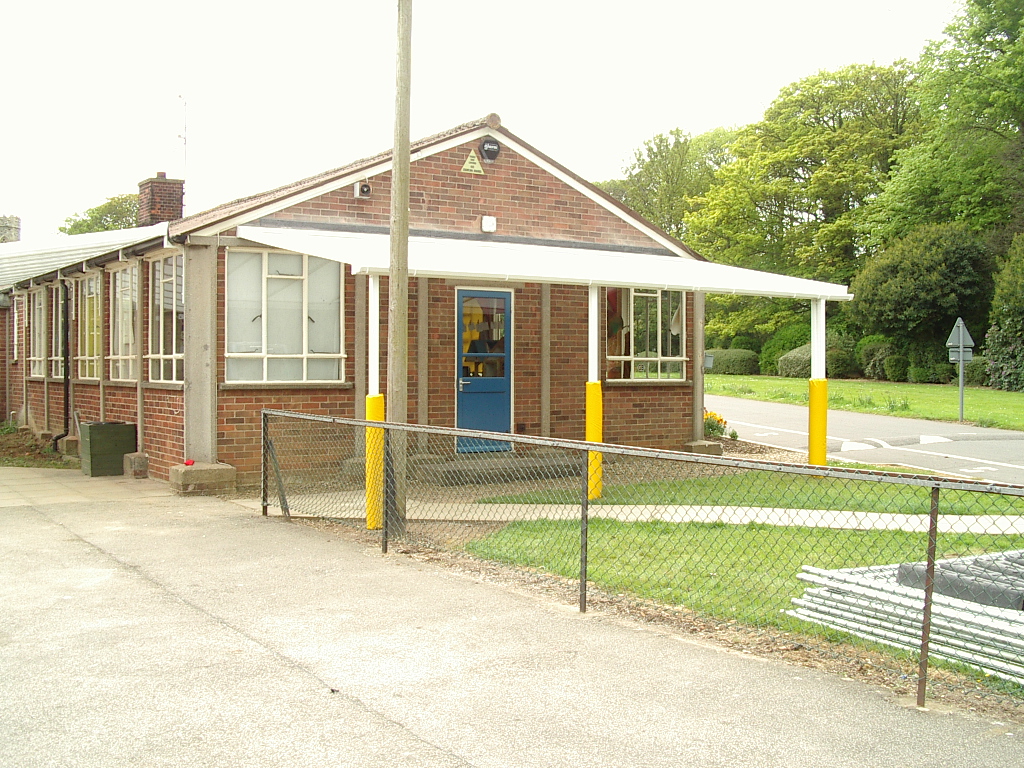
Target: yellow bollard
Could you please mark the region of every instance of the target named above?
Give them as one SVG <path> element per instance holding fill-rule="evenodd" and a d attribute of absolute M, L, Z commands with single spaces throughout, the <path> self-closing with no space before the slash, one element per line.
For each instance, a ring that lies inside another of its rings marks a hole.
<path fill-rule="evenodd" d="M 382 528 L 383 522 L 384 494 L 384 429 L 376 428 L 367 428 L 366 433 L 365 460 L 366 524 L 368 530 L 378 530 Z M 379 394 L 366 397 L 366 421 L 385 421 L 385 395 Z"/>
<path fill-rule="evenodd" d="M 586 417 L 585 438 L 587 442 L 603 442 L 603 403 L 602 386 L 600 381 L 588 381 L 586 385 Z M 600 452 L 590 451 L 588 455 L 588 499 L 593 500 L 601 498 L 603 490 L 603 456 Z"/>
<path fill-rule="evenodd" d="M 823 466 L 827 464 L 826 454 L 828 397 L 827 386 L 827 379 L 809 379 L 809 442 L 808 463 Z"/>

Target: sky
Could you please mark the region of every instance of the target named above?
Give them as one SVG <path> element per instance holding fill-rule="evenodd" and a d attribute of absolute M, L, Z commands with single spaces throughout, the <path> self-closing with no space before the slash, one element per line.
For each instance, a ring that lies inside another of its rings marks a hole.
<path fill-rule="evenodd" d="M 50 238 L 66 218 L 127 192 L 158 172 L 186 180 L 186 213 L 193 213 L 325 171 L 391 148 L 394 129 L 397 0 L 293 0 L 287 4 L 202 0 L 142 4 L 138 0 L 39 0 L 11 4 L 4 10 L 0 47 L 0 214 L 22 217 L 22 239 Z M 497 112 L 506 128 L 588 180 L 616 179 L 645 140 L 677 128 L 694 135 L 719 126 L 738 126 L 757 121 L 782 88 L 806 76 L 856 63 L 885 65 L 902 58 L 917 59 L 927 40 L 938 39 L 961 5 L 959 0 L 723 0 L 712 2 L 688 0 L 515 0 L 505 3 L 458 0 L 413 0 L 412 140 Z"/>

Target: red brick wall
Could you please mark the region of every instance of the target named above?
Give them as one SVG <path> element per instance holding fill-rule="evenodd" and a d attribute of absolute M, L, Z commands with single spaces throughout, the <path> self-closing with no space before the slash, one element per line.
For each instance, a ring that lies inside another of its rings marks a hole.
<path fill-rule="evenodd" d="M 167 179 L 165 173 L 158 173 L 156 177 L 145 180 L 139 184 L 137 221 L 138 226 L 142 227 L 161 222 L 172 221 L 181 218 L 183 211 L 183 195 L 184 181 L 179 179 Z"/>
<path fill-rule="evenodd" d="M 149 476 L 167 481 L 170 467 L 184 462 L 183 391 L 175 388 L 167 389 L 154 387 L 144 388 L 144 405 L 146 416 L 144 427 L 144 448 L 149 460 Z"/>
<path fill-rule="evenodd" d="M 253 487 L 259 485 L 261 461 L 261 409 L 268 408 L 350 418 L 354 417 L 355 339 L 355 279 L 349 274 L 345 275 L 345 351 L 348 357 L 345 363 L 346 383 L 332 387 L 289 387 L 285 385 L 269 388 L 265 385 L 256 387 L 220 384 L 217 407 L 218 421 L 217 428 L 218 460 L 233 466 L 237 469 L 236 481 L 240 487 Z M 218 280 L 219 284 L 217 317 L 218 381 L 225 382 L 225 360 L 222 353 L 225 347 L 225 284 L 226 250 L 221 248 L 218 257 Z M 382 319 L 386 319 L 386 303 L 382 296 L 383 311 Z"/>
<path fill-rule="evenodd" d="M 417 229 L 479 234 L 481 215 L 497 216 L 497 235 L 652 248 L 660 245 L 612 213 L 505 146 L 496 163 L 484 165 L 485 176 L 461 173 L 461 169 L 476 140 L 413 163 L 411 188 L 411 227 Z M 354 385 L 357 361 L 355 355 L 355 281 L 350 274 L 345 281 L 346 384 L 330 387 L 242 387 L 220 384 L 217 431 L 219 459 L 236 467 L 241 485 L 256 484 L 260 466 L 260 408 L 268 407 L 339 416 L 355 416 Z M 410 281 L 409 420 L 449 426 L 455 423 L 456 355 L 455 285 L 432 278 L 426 298 L 419 295 L 417 280 Z M 555 285 L 551 290 L 551 425 L 555 437 L 582 438 L 584 434 L 585 383 L 587 379 L 587 288 Z M 605 387 L 605 437 L 607 441 L 675 448 L 688 440 L 692 394 L 688 384 L 659 386 L 620 384 Z M 541 285 L 514 286 L 513 430 L 538 435 L 541 425 Z M 358 200 L 349 186 L 270 216 L 268 220 L 388 226 L 390 218 L 390 173 L 371 177 L 372 196 Z M 180 386 L 146 385 L 144 443 L 152 476 L 167 479 L 169 467 L 183 461 L 183 397 Z M 424 419 L 417 396 L 417 319 L 421 309 L 429 315 L 429 406 Z M 106 419 L 137 422 L 136 385 L 106 385 Z M 50 425 L 43 425 L 43 381 L 29 382 L 31 408 L 38 426 L 53 429 L 62 420 L 61 382 L 50 382 Z M 224 282 L 225 250 L 218 252 L 217 377 L 224 382 Z M 75 405 L 84 421 L 99 417 L 98 386 L 77 382 Z M 27 349 L 22 337 L 21 360 L 10 366 L 10 409 L 21 406 L 21 380 Z M 148 337 L 148 268 L 141 271 L 144 355 Z M 386 343 L 387 301 L 385 279 L 381 299 L 382 341 Z M 381 357 L 382 385 L 387 375 L 382 344 Z M 145 205 L 152 209 L 159 201 L 149 200 Z"/>
<path fill-rule="evenodd" d="M 478 140 L 416 161 L 412 165 L 410 185 L 410 228 L 480 234 L 481 215 L 497 216 L 497 235 L 561 240 L 652 248 L 661 246 L 635 228 L 507 147 L 503 148 L 495 163 L 483 165 L 486 175 L 474 175 L 460 172 L 470 150 L 478 147 Z M 268 219 L 336 224 L 363 224 L 387 226 L 390 221 L 390 171 L 368 179 L 373 190 L 370 198 L 355 198 L 351 187 L 346 187 L 272 215 Z"/>

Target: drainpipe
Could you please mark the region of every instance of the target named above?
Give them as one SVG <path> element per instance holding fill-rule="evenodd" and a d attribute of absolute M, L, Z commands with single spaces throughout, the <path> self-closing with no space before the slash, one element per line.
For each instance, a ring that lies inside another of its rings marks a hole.
<path fill-rule="evenodd" d="M 54 452 L 58 452 L 58 441 L 69 435 L 70 409 L 70 378 L 71 374 L 70 361 L 69 297 L 68 281 L 62 279 L 61 283 L 62 291 L 61 295 L 62 303 L 62 336 L 61 340 L 63 361 L 63 396 L 64 400 L 63 415 L 63 432 L 52 439 L 52 446 Z"/>

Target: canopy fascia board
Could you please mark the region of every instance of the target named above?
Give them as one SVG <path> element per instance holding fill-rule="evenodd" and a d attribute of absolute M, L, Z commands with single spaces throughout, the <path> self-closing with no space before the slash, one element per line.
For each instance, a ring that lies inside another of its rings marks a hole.
<path fill-rule="evenodd" d="M 414 236 L 409 238 L 409 276 L 417 277 L 633 288 L 645 288 L 811 300 L 843 301 L 852 299 L 845 286 L 764 272 L 681 257 L 518 243 Z M 386 275 L 389 270 L 389 238 L 388 234 L 240 226 L 237 233 L 241 238 L 273 248 L 312 255 L 350 265 L 354 274 Z"/>

